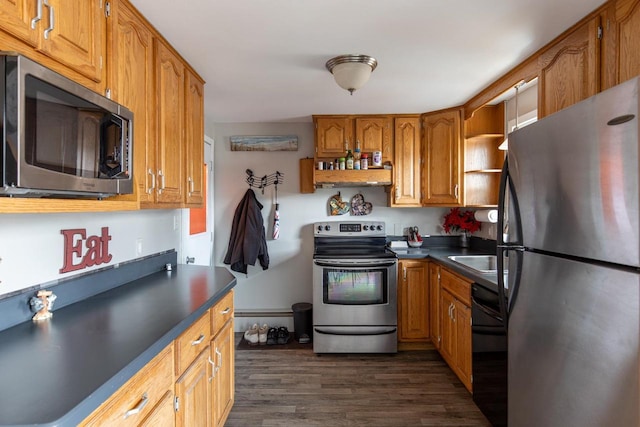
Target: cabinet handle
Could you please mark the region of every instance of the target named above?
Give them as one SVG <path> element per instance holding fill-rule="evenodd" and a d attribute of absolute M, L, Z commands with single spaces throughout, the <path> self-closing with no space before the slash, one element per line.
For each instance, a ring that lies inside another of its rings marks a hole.
<path fill-rule="evenodd" d="M 189 196 L 191 196 L 193 194 L 194 190 L 194 180 L 190 177 L 188 177 L 189 191 Z"/>
<path fill-rule="evenodd" d="M 145 392 L 142 396 L 140 401 L 138 405 L 134 408 L 127 411 L 124 415 L 124 419 L 126 419 L 130 416 L 135 415 L 141 412 L 148 403 L 149 401 L 147 393 Z"/>
<path fill-rule="evenodd" d="M 210 356 L 208 357 L 208 361 L 212 366 L 212 376 L 208 378 L 210 383 L 214 377 L 215 379 L 215 374 L 217 371 L 214 361 L 212 360 Z"/>
<path fill-rule="evenodd" d="M 403 280 L 406 281 L 407 279 L 407 271 L 406 267 L 403 267 Z"/>
<path fill-rule="evenodd" d="M 228 306 L 226 309 L 221 311 L 221 314 L 228 314 L 231 310 L 230 306 L 229 308 Z"/>
<path fill-rule="evenodd" d="M 193 341 L 192 341 L 191 345 L 193 346 L 201 344 L 204 340 L 205 338 L 204 334 L 201 334 L 197 340 Z"/>
<path fill-rule="evenodd" d="M 37 23 L 38 22 L 42 19 L 42 0 L 36 0 L 37 8 L 37 14 L 31 21 L 31 28 L 35 30 Z"/>
<path fill-rule="evenodd" d="M 43 4 L 49 8 L 49 12 L 50 26 L 46 29 L 45 29 L 43 34 L 45 39 L 48 39 L 51 32 L 54 29 L 55 25 L 55 16 L 54 7 L 49 4 L 48 0 L 43 0 Z"/>
<path fill-rule="evenodd" d="M 457 200 L 459 197 L 459 186 L 457 183 L 454 187 L 454 196 Z"/>
<path fill-rule="evenodd" d="M 216 370 L 216 371 L 220 368 L 222 367 L 222 355 L 218 348 L 215 348 L 215 352 L 217 356 L 218 362 L 218 366 Z"/>
<path fill-rule="evenodd" d="M 164 189 L 165 185 L 165 176 L 162 170 L 158 170 L 159 182 L 160 180 L 160 185 L 158 188 L 158 194 L 161 194 Z"/>
<path fill-rule="evenodd" d="M 147 188 L 147 194 L 151 194 L 156 185 L 155 180 L 155 174 L 151 168 L 149 168 L 148 171 L 148 173 L 151 177 L 151 186 Z"/>
<path fill-rule="evenodd" d="M 456 321 L 455 310 L 456 309 L 454 305 L 452 304 L 452 320 L 455 324 Z"/>
<path fill-rule="evenodd" d="M 397 185 L 395 188 L 395 198 L 396 202 L 398 201 L 400 193 L 399 188 Z"/>
<path fill-rule="evenodd" d="M 453 319 L 453 315 L 452 311 L 453 309 L 453 304 L 450 304 L 449 309 L 449 316 L 452 320 Z"/>

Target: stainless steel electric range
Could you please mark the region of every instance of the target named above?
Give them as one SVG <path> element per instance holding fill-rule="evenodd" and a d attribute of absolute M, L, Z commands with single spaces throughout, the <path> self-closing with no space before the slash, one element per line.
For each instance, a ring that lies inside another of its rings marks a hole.
<path fill-rule="evenodd" d="M 386 247 L 385 223 L 377 221 L 349 221 L 345 222 L 323 222 L 314 224 L 313 307 L 314 353 L 397 353 L 397 256 Z"/>

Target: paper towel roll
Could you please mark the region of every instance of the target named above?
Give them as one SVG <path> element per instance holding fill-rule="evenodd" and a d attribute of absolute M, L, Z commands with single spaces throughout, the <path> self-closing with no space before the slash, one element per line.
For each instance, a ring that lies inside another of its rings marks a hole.
<path fill-rule="evenodd" d="M 485 210 L 479 210 L 475 211 L 474 216 L 477 221 L 483 222 L 496 223 L 498 219 L 498 211 L 495 209 L 489 209 Z"/>

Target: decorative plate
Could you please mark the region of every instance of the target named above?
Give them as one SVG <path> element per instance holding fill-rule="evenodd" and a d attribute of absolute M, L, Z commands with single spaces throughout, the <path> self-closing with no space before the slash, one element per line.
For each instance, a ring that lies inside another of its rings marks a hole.
<path fill-rule="evenodd" d="M 329 208 L 331 216 L 343 215 L 349 213 L 349 205 L 342 200 L 340 193 L 332 196 L 329 200 Z"/>
<path fill-rule="evenodd" d="M 363 195 L 359 193 L 353 196 L 351 200 L 351 214 L 355 216 L 361 216 L 370 214 L 372 211 L 372 204 L 368 202 L 365 202 Z"/>

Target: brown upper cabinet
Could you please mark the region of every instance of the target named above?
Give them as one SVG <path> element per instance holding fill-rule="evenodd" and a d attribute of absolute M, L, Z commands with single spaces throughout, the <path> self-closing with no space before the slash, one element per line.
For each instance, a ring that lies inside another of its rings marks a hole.
<path fill-rule="evenodd" d="M 398 117 L 394 118 L 394 181 L 392 191 L 390 191 L 389 206 L 404 206 L 408 207 L 421 206 L 421 187 L 422 165 L 421 143 L 420 136 L 420 119 L 418 115 L 407 117 Z"/>
<path fill-rule="evenodd" d="M 4 50 L 15 50 L 40 62 L 73 79 L 74 74 L 65 69 L 49 62 L 47 58 L 54 60 L 94 82 L 101 82 L 103 73 L 102 66 L 104 57 L 103 52 L 106 39 L 105 18 L 102 0 L 50 0 L 46 2 L 42 0 L 0 0 L 0 29 L 13 36 L 14 40 L 0 36 Z M 98 87 L 89 85 L 93 90 Z"/>
<path fill-rule="evenodd" d="M 136 10 L 125 1 L 112 2 L 109 25 L 109 55 L 108 88 L 113 99 L 133 110 L 135 119 L 134 133 L 134 169 L 137 197 L 143 208 L 163 208 L 201 205 L 203 200 L 204 83 L 162 39 Z"/>
<path fill-rule="evenodd" d="M 391 124 L 392 120 L 390 116 L 346 116 L 313 116 L 316 133 L 316 159 L 333 159 L 345 156 L 348 149 L 354 151 L 357 147 L 361 152 L 370 154 L 374 151 L 381 151 L 383 162 L 387 161 L 391 162 L 393 157 L 392 132 Z"/>
<path fill-rule="evenodd" d="M 91 212 L 153 208 L 197 207 L 203 204 L 204 166 L 204 82 L 140 13 L 127 0 L 48 0 L 48 7 L 43 0 L 0 0 L 0 45 L 2 49 L 19 52 L 87 87 L 109 97 L 134 112 L 134 139 L 133 150 L 134 194 L 111 197 L 104 200 L 74 199 L 40 199 L 0 198 L 0 212 Z"/>
<path fill-rule="evenodd" d="M 423 157 L 424 165 L 422 177 L 423 192 L 422 197 L 422 205 L 459 206 L 463 205 L 462 172 L 462 108 L 455 108 L 422 115 L 422 126 L 424 134 L 423 145 Z"/>
<path fill-rule="evenodd" d="M 191 72 L 187 71 L 185 82 L 186 87 L 185 118 L 185 147 L 186 151 L 185 160 L 185 175 L 186 181 L 185 206 L 201 206 L 204 200 L 204 144 L 204 83 L 198 76 Z"/>
<path fill-rule="evenodd" d="M 596 94 L 599 90 L 600 64 L 600 17 L 596 16 L 579 26 L 552 45 L 538 57 L 539 73 L 539 80 L 538 117 L 542 118 Z"/>
<path fill-rule="evenodd" d="M 602 90 L 603 90 L 628 80 L 640 74 L 640 37 L 640 0 L 615 0 L 607 3 L 608 6 L 603 13 L 604 41 Z"/>

